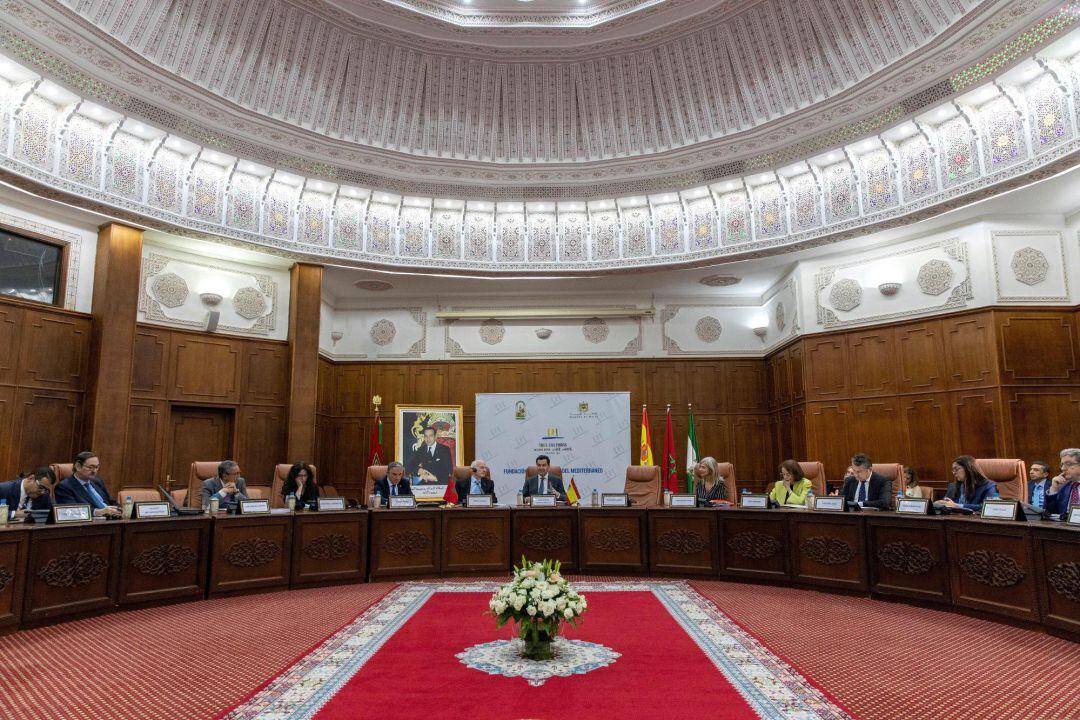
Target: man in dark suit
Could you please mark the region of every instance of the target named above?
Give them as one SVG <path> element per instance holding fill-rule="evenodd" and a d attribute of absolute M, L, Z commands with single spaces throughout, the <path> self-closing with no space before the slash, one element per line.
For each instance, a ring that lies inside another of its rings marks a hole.
<path fill-rule="evenodd" d="M 1044 509 L 1047 494 L 1052 486 L 1052 480 L 1050 476 L 1050 467 L 1048 463 L 1037 459 L 1031 463 L 1029 468 L 1028 491 L 1028 504 L 1040 512 Z"/>
<path fill-rule="evenodd" d="M 0 484 L 0 500 L 6 500 L 8 509 L 11 513 L 11 519 L 18 520 L 25 518 L 29 510 L 49 510 L 53 504 L 50 494 L 55 483 L 55 477 L 49 468 L 43 467 L 36 470 L 33 474 Z"/>
<path fill-rule="evenodd" d="M 857 504 L 861 507 L 875 508 L 881 510 L 891 510 L 892 481 L 877 473 L 872 471 L 872 462 L 867 455 L 861 453 L 854 456 L 851 460 L 851 466 L 852 474 L 846 477 L 840 493 L 847 503 Z"/>
<path fill-rule="evenodd" d="M 556 475 L 549 475 L 550 461 L 549 456 L 541 455 L 536 458 L 537 474 L 526 478 L 522 491 L 524 498 L 533 495 L 556 494 L 558 501 L 566 502 L 567 500 L 561 477 Z"/>
<path fill-rule="evenodd" d="M 426 484 L 444 484 L 453 476 L 453 460 L 449 447 L 436 441 L 436 429 L 432 427 L 423 427 L 423 443 L 412 453 L 405 468 L 406 475 L 418 482 Z"/>
<path fill-rule="evenodd" d="M 404 478 L 405 468 L 400 462 L 389 462 L 386 478 L 376 481 L 374 488 L 375 492 L 380 496 L 382 504 L 389 507 L 389 498 L 393 496 L 409 496 L 413 494 L 408 480 Z"/>
<path fill-rule="evenodd" d="M 1071 506 L 1080 504 L 1080 448 L 1069 448 L 1061 452 L 1061 474 L 1053 479 L 1051 486 L 1046 496 L 1045 511 L 1050 514 L 1056 514 L 1065 519 Z"/>
<path fill-rule="evenodd" d="M 104 483 L 97 475 L 100 468 L 100 460 L 93 452 L 85 451 L 77 454 L 74 459 L 72 476 L 64 479 L 56 487 L 55 504 L 89 504 L 93 509 L 95 516 L 120 517 L 122 513 L 110 495 Z"/>
<path fill-rule="evenodd" d="M 218 495 L 220 506 L 234 505 L 240 501 L 249 499 L 246 493 L 246 481 L 241 475 L 240 467 L 235 461 L 225 460 L 220 463 L 217 469 L 217 476 L 204 481 L 201 492 L 201 502 L 204 509 L 208 507 L 213 496 Z"/>
<path fill-rule="evenodd" d="M 472 477 L 465 479 L 456 480 L 456 491 L 460 501 L 464 502 L 467 495 L 487 494 L 492 496 L 492 502 L 497 503 L 494 488 L 494 484 L 490 477 L 490 469 L 484 460 L 477 459 L 471 463 Z"/>

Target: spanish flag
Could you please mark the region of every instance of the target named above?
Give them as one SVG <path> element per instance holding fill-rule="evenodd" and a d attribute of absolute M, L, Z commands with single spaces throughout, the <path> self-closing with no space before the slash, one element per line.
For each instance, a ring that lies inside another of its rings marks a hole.
<path fill-rule="evenodd" d="M 643 404 L 642 408 L 641 431 L 641 437 L 640 458 L 639 465 L 646 466 L 650 466 L 654 465 L 649 427 L 649 421 L 647 411 L 647 406 Z"/>
<path fill-rule="evenodd" d="M 566 489 L 566 496 L 569 505 L 577 505 L 580 499 L 580 494 L 578 490 L 573 476 L 572 475 L 569 485 Z"/>

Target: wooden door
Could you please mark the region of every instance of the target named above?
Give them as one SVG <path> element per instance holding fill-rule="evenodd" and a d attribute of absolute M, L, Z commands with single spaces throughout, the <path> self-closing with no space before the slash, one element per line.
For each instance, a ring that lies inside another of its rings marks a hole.
<path fill-rule="evenodd" d="M 197 461 L 218 461 L 233 458 L 233 410 L 229 409 L 183 406 L 175 406 L 171 408 L 169 429 L 167 469 L 173 480 L 173 487 L 186 487 L 190 472 L 191 463 Z"/>

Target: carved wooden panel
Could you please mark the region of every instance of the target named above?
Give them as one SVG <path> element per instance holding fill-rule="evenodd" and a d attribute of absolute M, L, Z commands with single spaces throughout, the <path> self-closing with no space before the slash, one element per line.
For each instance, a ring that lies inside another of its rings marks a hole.
<path fill-rule="evenodd" d="M 405 402 L 412 404 L 446 404 L 450 402 L 447 397 L 446 368 L 444 364 L 415 364 L 410 367 L 411 371 L 411 383 L 408 398 Z M 458 404 L 456 401 L 449 404 Z"/>
<path fill-rule="evenodd" d="M 335 486 L 339 491 L 344 493 L 342 485 L 338 480 L 336 463 L 338 454 L 338 447 L 336 439 L 336 421 L 332 418 L 318 414 L 316 421 L 316 453 L 314 461 L 319 469 L 321 483 Z"/>
<path fill-rule="evenodd" d="M 849 341 L 851 365 L 851 391 L 853 397 L 881 396 L 895 394 L 897 386 L 897 347 L 894 329 L 887 327 L 854 332 L 849 335 Z"/>
<path fill-rule="evenodd" d="M 486 363 L 463 363 L 453 362 L 447 364 L 448 382 L 448 387 L 452 389 L 448 396 L 454 404 L 461 403 L 466 416 L 471 416 L 475 414 L 475 394 L 488 392 L 489 382 Z"/>
<path fill-rule="evenodd" d="M 945 525 L 947 520 L 935 517 L 902 517 L 889 514 L 880 514 L 867 517 L 867 549 L 870 573 L 870 590 L 875 594 L 940 602 L 949 602 L 951 596 Z"/>
<path fill-rule="evenodd" d="M 22 615 L 26 574 L 25 570 L 30 536 L 29 528 L 8 529 L 0 535 L 0 629 L 19 625 Z"/>
<path fill-rule="evenodd" d="M 53 462 L 67 462 L 81 449 L 82 435 L 83 395 L 77 393 L 19 388 L 13 416 L 14 422 L 13 431 L 12 456 L 15 466 L 24 470 Z"/>
<path fill-rule="evenodd" d="M 1000 412 L 999 393 L 998 388 L 981 390 L 977 389 L 953 392 L 949 396 L 953 408 L 955 431 L 953 452 L 957 455 L 968 454 L 978 458 L 1001 457 L 1010 457 L 1004 441 Z"/>
<path fill-rule="evenodd" d="M 294 517 L 293 534 L 293 551 L 290 586 L 294 587 L 322 585 L 347 582 L 363 582 L 366 572 L 368 525 L 368 513 L 364 511 L 348 511 L 344 512 L 299 513 Z"/>
<path fill-rule="evenodd" d="M 788 352 L 792 403 L 798 403 L 806 400 L 806 393 L 804 375 L 803 350 L 803 346 L 797 343 L 789 347 Z"/>
<path fill-rule="evenodd" d="M 22 468 L 19 463 L 19 459 L 14 452 L 15 442 L 21 434 L 21 428 L 17 426 L 14 420 L 18 409 L 16 401 L 17 390 L 13 387 L 7 386 L 0 386 L 0 471 L 7 477 L 12 477 L 31 468 Z"/>
<path fill-rule="evenodd" d="M 239 403 L 240 397 L 243 341 L 173 334 L 171 354 L 171 380 L 170 399 L 186 402 Z"/>
<path fill-rule="evenodd" d="M 787 512 L 729 510 L 718 517 L 718 546 L 720 554 L 720 572 L 722 576 L 779 580 L 788 580 L 788 531 Z"/>
<path fill-rule="evenodd" d="M 246 342 L 244 348 L 243 391 L 242 402 L 252 404 L 262 404 L 285 405 L 288 399 L 289 365 L 288 345 L 278 343 L 262 343 Z"/>
<path fill-rule="evenodd" d="M 689 361 L 683 364 L 684 381 L 683 385 L 687 394 L 687 402 L 693 403 L 695 415 L 712 412 L 722 412 L 730 405 L 734 405 L 735 399 L 734 394 L 741 392 L 735 387 L 725 387 L 725 381 L 729 375 L 723 364 L 713 361 Z"/>
<path fill-rule="evenodd" d="M 14 385 L 17 381 L 17 374 L 25 317 L 24 308 L 0 303 L 0 384 L 7 385 Z"/>
<path fill-rule="evenodd" d="M 529 365 L 531 374 L 530 385 L 533 392 L 564 392 L 570 387 L 569 378 L 578 368 L 564 362 L 534 362 Z M 458 392 L 455 387 L 454 392 Z"/>
<path fill-rule="evenodd" d="M 284 407 L 243 406 L 238 413 L 236 457 L 249 484 L 256 485 L 272 485 L 275 467 L 279 462 L 304 460 L 310 462 L 309 458 L 286 458 L 286 419 Z"/>
<path fill-rule="evenodd" d="M 165 521 L 135 521 L 125 524 L 123 534 L 122 567 L 119 602 L 123 605 L 154 601 L 194 599 L 202 599 L 207 579 L 209 543 L 212 521 L 207 517 L 190 518 L 176 518 Z"/>
<path fill-rule="evenodd" d="M 862 517 L 851 514 L 828 516 L 802 513 L 789 515 L 791 524 L 789 530 L 795 550 L 792 554 L 792 578 L 794 582 L 864 591 L 868 586 Z"/>
<path fill-rule="evenodd" d="M 942 319 L 942 325 L 944 332 L 945 356 L 949 385 L 953 388 L 980 387 L 997 384 L 997 363 L 995 357 L 995 345 L 993 319 L 990 312 L 973 315 Z"/>
<path fill-rule="evenodd" d="M 171 340 L 171 333 L 166 329 L 143 326 L 137 326 L 134 340 L 131 388 L 134 395 L 158 398 L 166 398 L 168 379 L 168 368 Z"/>
<path fill-rule="evenodd" d="M 335 402 L 336 393 L 335 384 L 335 367 L 331 362 L 320 356 L 318 363 L 317 394 L 317 414 L 330 415 L 336 413 Z"/>
<path fill-rule="evenodd" d="M 852 400 L 852 417 L 850 429 L 851 453 L 863 452 L 869 455 L 874 462 L 898 462 L 904 465 L 908 454 L 906 439 L 898 421 L 900 416 L 900 403 L 897 397 L 884 397 Z M 840 469 L 846 468 L 846 464 Z"/>
<path fill-rule="evenodd" d="M 776 438 L 780 456 L 786 459 L 795 456 L 794 439 L 796 434 L 792 420 L 792 414 L 790 409 L 784 409 L 777 412 L 777 433 Z"/>
<path fill-rule="evenodd" d="M 344 486 L 360 487 L 363 483 L 366 463 L 370 455 L 370 425 L 368 420 L 348 418 L 339 418 L 334 421 L 335 431 L 335 458 L 333 475 L 336 486 L 340 488 Z M 388 458 L 392 459 L 393 431 L 393 424 L 384 424 L 383 433 L 383 446 Z M 329 465 L 324 459 L 320 467 Z M 356 448 L 355 452 L 346 451 L 349 448 Z M 363 453 L 361 460 L 360 449 Z"/>
<path fill-rule="evenodd" d="M 1016 619 L 1038 622 L 1039 617 L 1036 596 L 1036 577 L 1033 557 L 1026 527 L 995 524 L 989 521 L 969 520 L 946 525 L 949 544 L 951 583 L 954 604 Z"/>
<path fill-rule="evenodd" d="M 647 547 L 646 511 L 641 509 L 592 509 L 584 508 L 578 511 L 579 560 L 581 572 L 618 572 L 641 573 L 646 571 L 648 560 Z"/>
<path fill-rule="evenodd" d="M 806 420 L 807 406 L 803 404 L 792 406 L 791 413 L 792 440 L 791 453 L 783 458 L 803 458 L 808 457 L 807 440 L 807 425 Z M 771 478 L 775 475 L 775 468 L 768 468 L 768 473 Z"/>
<path fill-rule="evenodd" d="M 1080 532 L 1066 528 L 1045 526 L 1033 530 L 1032 540 L 1037 572 L 1038 596 L 1043 622 L 1047 625 L 1075 633 L 1080 632 Z"/>
<path fill-rule="evenodd" d="M 292 517 L 288 515 L 266 516 L 231 516 L 219 515 L 214 518 L 210 577 L 208 587 L 209 594 L 214 595 L 246 590 L 280 588 L 287 586 L 291 570 Z"/>
<path fill-rule="evenodd" d="M 806 395 L 808 400 L 813 400 L 843 398 L 848 396 L 848 354 L 847 337 L 842 334 L 832 336 L 813 338 L 803 341 L 806 368 L 804 372 L 807 384 Z"/>
<path fill-rule="evenodd" d="M 906 325 L 897 328 L 896 332 L 899 355 L 899 388 L 901 392 L 927 392 L 944 390 L 947 386 L 944 364 L 944 345 L 940 320 L 933 320 L 922 323 Z"/>
<path fill-rule="evenodd" d="M 510 547 L 510 509 L 472 510 L 466 508 L 448 511 L 443 518 L 442 573 L 506 572 L 511 568 Z"/>
<path fill-rule="evenodd" d="M 172 407 L 168 424 L 168 438 L 166 467 L 168 472 L 174 480 L 186 481 L 190 474 L 191 463 L 198 461 L 217 461 L 233 458 L 232 431 L 232 412 L 224 409 Z M 247 469 L 241 465 L 241 470 L 246 473 Z"/>
<path fill-rule="evenodd" d="M 1075 447 L 1077 419 L 1080 415 L 1080 389 L 1052 388 L 1008 389 L 1003 390 L 1005 405 L 1004 419 L 1010 429 L 1009 436 L 1012 440 L 1010 457 L 1041 459 L 1054 462 L 1062 448 Z"/>
<path fill-rule="evenodd" d="M 839 480 L 843 471 L 848 465 L 853 452 L 849 432 L 853 424 L 850 403 L 846 401 L 841 402 L 807 403 L 807 457 L 794 458 L 800 460 L 817 460 L 822 462 L 826 468 L 827 480 L 835 482 Z"/>
<path fill-rule="evenodd" d="M 776 410 L 779 406 L 779 401 L 775 381 L 775 356 L 771 356 L 766 359 L 764 367 L 764 374 L 766 389 L 767 408 L 771 411 Z"/>
<path fill-rule="evenodd" d="M 669 402 L 665 397 L 650 398 L 647 394 L 646 379 L 646 372 L 643 363 L 621 362 L 617 363 L 607 363 L 603 366 L 605 371 L 606 391 L 630 391 L 631 408 L 640 408 L 641 403 L 651 403 L 655 408 L 657 404 Z M 493 391 L 503 391 L 493 387 Z"/>
<path fill-rule="evenodd" d="M 697 433 L 700 457 L 712 456 L 719 462 L 734 462 L 734 450 L 732 438 L 732 430 L 733 418 L 729 416 L 719 416 L 704 414 L 698 414 L 695 406 L 695 426 Z"/>
<path fill-rule="evenodd" d="M 520 562 L 522 555 L 533 562 L 547 559 L 560 560 L 564 571 L 576 571 L 578 563 L 577 511 L 568 508 L 548 509 L 515 508 L 512 512 L 512 537 L 511 558 L 514 563 Z"/>
<path fill-rule="evenodd" d="M 110 609 L 116 605 L 120 570 L 121 524 L 94 524 L 87 526 L 36 528 L 31 535 L 23 615 L 24 624 L 38 624 L 75 615 Z"/>
<path fill-rule="evenodd" d="M 915 467 L 921 480 L 937 481 L 938 485 L 949 479 L 954 444 L 953 429 L 948 404 L 948 396 L 944 394 L 903 396 L 900 401 L 901 425 L 907 441 L 907 466 Z"/>
<path fill-rule="evenodd" d="M 792 401 L 790 366 L 790 359 L 787 348 L 773 357 L 772 370 L 773 387 L 778 407 L 784 407 L 790 405 Z"/>
<path fill-rule="evenodd" d="M 373 368 L 370 364 L 338 364 L 334 366 L 335 374 L 334 390 L 336 397 L 334 413 L 344 415 L 363 415 L 372 414 L 374 409 L 371 402 L 372 395 L 382 393 L 384 403 L 382 407 L 392 413 L 393 404 L 386 404 L 389 397 L 384 393 L 389 389 L 380 374 L 379 385 L 381 389 L 371 390 L 370 373 Z M 403 381 L 395 388 L 400 390 L 403 386 Z M 401 402 L 399 399 L 391 402 Z"/>
<path fill-rule="evenodd" d="M 158 483 L 164 484 L 165 480 L 164 452 L 166 441 L 166 421 L 168 417 L 168 407 L 166 401 L 160 400 L 133 398 L 128 407 L 128 414 L 122 473 L 116 479 L 118 483 L 122 476 L 124 486 L 142 486 L 151 487 Z M 186 487 L 187 475 L 171 477 L 178 487 Z"/>
<path fill-rule="evenodd" d="M 763 412 L 767 410 L 768 404 L 766 385 L 766 364 L 760 360 L 732 360 L 723 362 L 721 387 L 715 391 L 721 393 L 724 400 L 724 410 L 728 412 Z"/>
<path fill-rule="evenodd" d="M 436 574 L 440 571 L 442 551 L 442 510 L 376 510 L 370 515 L 371 533 L 370 574 L 371 578 Z"/>
<path fill-rule="evenodd" d="M 392 415 L 394 406 L 398 404 L 413 404 L 409 396 L 410 386 L 410 366 L 406 364 L 399 365 L 379 364 L 368 365 L 369 381 L 369 387 L 358 412 L 354 407 L 351 411 L 366 415 L 374 414 L 371 404 L 371 397 L 375 395 L 381 395 L 386 415 Z M 339 393 L 343 390 L 342 383 L 345 375 L 339 375 Z"/>
<path fill-rule="evenodd" d="M 21 346 L 18 379 L 18 385 L 79 391 L 85 390 L 89 355 L 90 331 L 90 318 L 60 314 L 34 309 L 26 309 Z"/>
<path fill-rule="evenodd" d="M 753 489 L 756 483 L 763 484 L 767 479 L 772 477 L 770 459 L 773 454 L 769 434 L 768 419 L 764 416 L 739 416 L 734 421 L 732 427 L 734 462 L 740 483 Z"/>
<path fill-rule="evenodd" d="M 573 391 L 589 392 L 596 391 L 605 391 L 610 389 L 608 385 L 610 379 L 604 369 L 604 364 L 600 362 L 587 362 L 583 361 L 579 363 L 572 363 L 567 374 L 567 389 Z"/>
<path fill-rule="evenodd" d="M 649 512 L 649 566 L 651 574 L 670 573 L 682 575 L 704 575 L 711 576 L 717 574 L 719 558 L 717 543 L 717 514 L 710 510 L 685 510 L 655 509 Z"/>
<path fill-rule="evenodd" d="M 1056 313 L 1046 312 L 1035 314 L 1002 313 L 995 313 L 1001 358 L 1002 380 L 1004 384 L 1060 384 L 1075 383 L 1080 379 L 1075 322 L 1071 314 L 1063 312 Z"/>

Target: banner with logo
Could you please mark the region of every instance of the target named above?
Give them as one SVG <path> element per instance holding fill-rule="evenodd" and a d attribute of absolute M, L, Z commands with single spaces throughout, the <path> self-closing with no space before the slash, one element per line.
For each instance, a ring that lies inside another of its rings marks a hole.
<path fill-rule="evenodd" d="M 573 476 L 583 497 L 588 498 L 594 488 L 601 492 L 623 492 L 626 468 L 631 462 L 630 394 L 626 392 L 605 392 L 600 393 L 497 393 L 476 395 L 475 445 L 477 457 L 488 462 L 500 502 L 512 504 L 516 493 L 524 483 L 526 467 L 534 464 L 537 455 L 549 455 L 552 465 L 561 467 L 565 487 Z"/>

